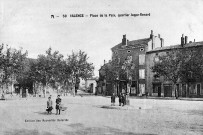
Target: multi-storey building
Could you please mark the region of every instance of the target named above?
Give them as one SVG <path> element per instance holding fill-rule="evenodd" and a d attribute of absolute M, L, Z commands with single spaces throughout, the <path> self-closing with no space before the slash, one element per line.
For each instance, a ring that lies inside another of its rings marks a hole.
<path fill-rule="evenodd" d="M 203 97 L 203 78 L 198 78 L 198 79 L 192 76 L 190 78 L 190 82 L 186 84 L 187 83 L 183 83 L 179 78 L 179 81 L 175 84 L 172 82 L 168 80 L 162 76 L 158 77 L 152 72 L 150 68 L 154 65 L 157 61 L 158 56 L 163 55 L 170 52 L 171 51 L 187 49 L 191 49 L 195 50 L 196 49 L 201 49 L 203 52 L 203 42 L 195 42 L 190 41 L 188 44 L 188 38 L 186 35 L 185 37 L 182 35 L 180 44 L 171 46 L 159 47 L 146 52 L 146 71 L 147 75 L 146 81 L 147 83 L 147 87 L 146 87 L 149 93 L 149 95 L 153 96 L 164 97 L 176 97 L 174 96 L 181 97 Z M 175 90 L 175 85 L 176 85 L 177 90 L 177 93 Z"/>
<path fill-rule="evenodd" d="M 151 68 L 154 64 L 156 57 L 160 55 L 164 54 L 175 49 L 194 48 L 203 48 L 203 42 L 191 42 L 187 43 L 188 37 L 181 37 L 181 45 L 169 46 L 164 46 L 164 39 L 158 33 L 158 36 L 155 36 L 152 30 L 149 38 L 145 38 L 131 41 L 127 40 L 126 35 L 123 35 L 122 42 L 115 46 L 111 48 L 112 52 L 112 61 L 117 58 L 120 66 L 125 67 L 126 64 L 131 65 L 130 69 L 126 69 L 127 79 L 123 77 L 119 73 L 117 80 L 111 81 L 104 77 L 100 83 L 102 84 L 101 89 L 106 90 L 107 95 L 111 95 L 112 92 L 119 93 L 125 88 L 125 92 L 130 93 L 130 95 L 134 95 L 141 96 L 147 93 L 151 96 L 158 96 L 171 97 L 175 96 L 174 85 L 169 81 L 165 81 L 164 77 L 154 78 L 154 74 L 151 70 Z M 203 97 L 203 85 L 200 81 L 198 82 L 191 82 L 189 87 L 185 84 L 177 84 L 178 88 L 179 96 L 198 97 Z M 103 72 L 105 66 L 109 65 L 109 63 L 105 63 L 100 70 L 100 72 Z M 131 84 L 128 88 L 129 79 Z M 189 88 L 189 91 L 186 91 L 187 87 Z"/>
<path fill-rule="evenodd" d="M 161 35 L 155 36 L 153 35 L 153 31 L 151 31 L 149 38 L 140 39 L 131 41 L 127 40 L 126 35 L 123 35 L 123 37 L 122 42 L 112 48 L 111 47 L 112 53 L 112 60 L 117 59 L 118 59 L 120 67 L 121 66 L 125 66 L 123 65 L 127 64 L 132 66 L 127 70 L 131 70 L 132 71 L 126 71 L 127 77 L 129 79 L 124 79 L 121 75 L 117 75 L 119 76 L 117 82 L 112 87 L 106 88 L 107 91 L 110 90 L 115 92 L 116 93 L 122 92 L 122 89 L 125 89 L 126 92 L 130 93 L 130 95 L 142 95 L 146 93 L 146 52 L 153 49 L 158 47 L 162 47 L 164 43 L 164 39 L 159 36 Z M 128 80 L 131 80 L 131 88 L 128 87 Z M 128 75 L 129 72 L 131 72 L 132 73 Z M 108 82 L 108 80 L 105 81 Z"/>

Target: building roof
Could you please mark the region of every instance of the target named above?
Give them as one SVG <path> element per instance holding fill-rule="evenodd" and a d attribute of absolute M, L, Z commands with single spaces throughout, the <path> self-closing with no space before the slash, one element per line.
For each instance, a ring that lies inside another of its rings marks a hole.
<path fill-rule="evenodd" d="M 175 45 L 160 47 L 156 48 L 147 52 L 147 53 L 151 53 L 161 51 L 163 51 L 175 49 L 179 49 L 193 47 L 202 46 L 203 48 L 203 41 L 199 41 L 201 42 L 196 42 L 188 43 L 182 46 L 183 45 L 177 44 L 179 45 Z"/>
<path fill-rule="evenodd" d="M 141 45 L 147 45 L 148 43 L 151 39 L 149 38 L 145 38 L 143 39 L 134 40 L 130 41 L 127 41 L 127 46 L 123 45 L 121 44 L 123 43 L 120 43 L 117 45 L 111 48 L 111 50 L 118 49 L 122 49 L 135 48 L 140 46 Z"/>

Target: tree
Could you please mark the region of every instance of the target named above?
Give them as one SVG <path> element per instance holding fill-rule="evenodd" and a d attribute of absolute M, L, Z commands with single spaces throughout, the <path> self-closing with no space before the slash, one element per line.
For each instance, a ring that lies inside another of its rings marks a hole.
<path fill-rule="evenodd" d="M 10 91 L 13 91 L 13 86 L 14 82 L 16 79 L 16 77 L 20 76 L 21 73 L 24 69 L 24 65 L 23 63 L 25 59 L 27 56 L 27 50 L 24 54 L 22 48 L 19 49 L 19 50 L 6 46 L 6 48 L 5 49 L 3 43 L 0 48 L 0 63 L 1 77 L 1 81 L 2 89 L 5 85 L 7 89 L 8 84 L 11 84 L 12 88 L 11 86 L 12 90 Z M 3 89 L 3 94 L 4 94 L 4 90 Z"/>
<path fill-rule="evenodd" d="M 79 82 L 80 77 L 82 79 L 86 79 L 92 77 L 93 75 L 94 68 L 93 63 L 88 62 L 89 57 L 87 55 L 84 51 L 79 50 L 79 52 L 72 52 L 72 54 L 68 56 L 67 60 L 66 58 L 66 63 L 69 67 L 70 70 L 71 68 L 71 75 L 74 83 L 74 87 L 76 87 L 76 93 L 77 91 L 77 86 L 79 86 L 80 80 Z"/>
<path fill-rule="evenodd" d="M 200 77 L 201 79 L 203 76 L 203 57 L 200 49 L 196 48 L 184 48 L 182 49 L 177 49 L 173 51 L 168 52 L 164 55 L 162 55 L 158 56 L 158 62 L 155 63 L 154 66 L 151 67 L 152 72 L 156 73 L 155 74 L 155 76 L 163 76 L 165 79 L 173 82 L 173 84 L 178 84 L 177 83 L 179 79 L 182 83 L 186 83 L 188 84 L 191 79 L 192 78 Z M 176 85 L 175 86 L 175 92 L 177 99 L 178 97 L 178 92 L 176 86 Z M 193 74 L 193 77 L 190 75 Z"/>

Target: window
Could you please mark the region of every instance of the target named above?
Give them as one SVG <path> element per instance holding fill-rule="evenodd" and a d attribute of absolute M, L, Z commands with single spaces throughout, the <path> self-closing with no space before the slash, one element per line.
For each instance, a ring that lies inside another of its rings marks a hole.
<path fill-rule="evenodd" d="M 132 61 L 132 56 L 127 56 L 126 61 L 127 63 L 131 63 Z"/>
<path fill-rule="evenodd" d="M 153 87 L 153 93 L 158 93 L 158 87 Z"/>
<path fill-rule="evenodd" d="M 128 50 L 127 53 L 131 53 L 131 50 Z"/>
<path fill-rule="evenodd" d="M 140 48 L 140 51 L 144 51 L 144 48 Z"/>
<path fill-rule="evenodd" d="M 195 87 L 197 86 L 195 84 L 191 84 L 189 87 L 190 94 L 195 95 L 197 94 L 197 89 Z"/>
<path fill-rule="evenodd" d="M 201 83 L 200 85 L 200 95 L 203 95 L 203 89 L 201 87 Z"/>
<path fill-rule="evenodd" d="M 203 95 L 203 91 L 201 87 L 201 83 L 197 83 L 196 85 L 196 89 L 197 93 L 200 93 L 200 95 Z"/>
<path fill-rule="evenodd" d="M 154 57 L 154 62 L 159 62 L 159 57 L 160 56 L 156 55 Z"/>
<path fill-rule="evenodd" d="M 139 54 L 139 65 L 144 65 L 145 63 L 145 54 L 141 54 L 140 56 Z"/>
<path fill-rule="evenodd" d="M 139 88 L 140 94 L 145 94 L 145 84 L 139 84 Z"/>
<path fill-rule="evenodd" d="M 139 79 L 145 79 L 145 69 L 140 69 L 139 72 Z"/>

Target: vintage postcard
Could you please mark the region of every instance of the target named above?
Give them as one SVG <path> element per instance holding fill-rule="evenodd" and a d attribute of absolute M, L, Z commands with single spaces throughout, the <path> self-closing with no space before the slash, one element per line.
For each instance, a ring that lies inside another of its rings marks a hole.
<path fill-rule="evenodd" d="M 0 0 L 0 135 L 184 135 L 203 135 L 203 10 L 203 0 L 197 0 L 92 0 Z"/>

